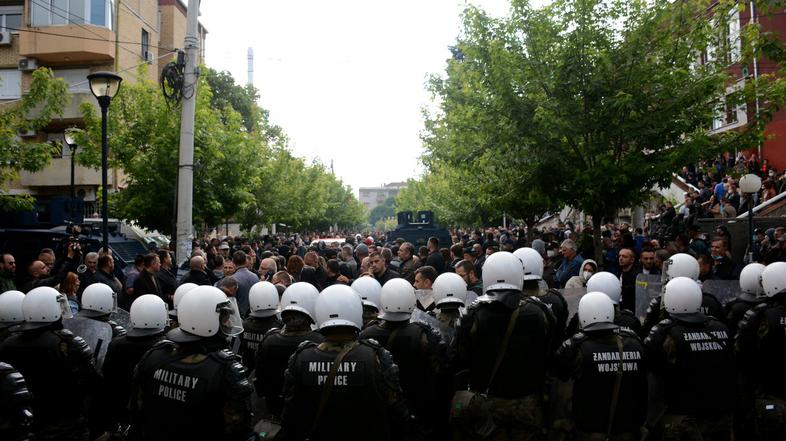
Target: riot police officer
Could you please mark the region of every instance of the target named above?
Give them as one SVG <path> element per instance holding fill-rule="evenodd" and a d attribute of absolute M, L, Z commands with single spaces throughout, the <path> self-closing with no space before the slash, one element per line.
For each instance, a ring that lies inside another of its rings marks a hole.
<path fill-rule="evenodd" d="M 668 282 L 677 277 L 686 277 L 697 282 L 702 289 L 699 280 L 700 270 L 698 262 L 695 258 L 688 254 L 683 253 L 679 253 L 672 256 L 663 264 L 662 281 L 664 290 Z M 647 336 L 654 325 L 667 318 L 668 318 L 668 311 L 661 305 L 662 297 L 658 296 L 651 300 L 647 309 L 642 328 L 642 335 Z M 725 318 L 725 313 L 721 304 L 715 296 L 702 290 L 701 312 L 705 315 L 711 316 L 722 322 Z"/>
<path fill-rule="evenodd" d="M 754 396 L 747 400 L 748 408 L 752 408 L 756 439 L 767 440 L 781 440 L 786 438 L 786 379 L 783 374 L 786 370 L 786 262 L 775 262 L 768 265 L 761 274 L 761 282 L 766 298 L 763 302 L 747 312 L 744 319 L 740 322 L 736 345 L 741 372 L 743 376 L 745 389 L 752 392 Z"/>
<path fill-rule="evenodd" d="M 280 328 L 283 324 L 278 318 L 279 297 L 277 288 L 271 283 L 266 281 L 260 281 L 251 286 L 249 293 L 250 314 L 243 322 L 243 332 L 240 336 L 240 353 L 244 366 L 251 372 L 255 367 L 255 355 L 259 345 L 268 331 L 275 328 Z"/>
<path fill-rule="evenodd" d="M 101 322 L 107 323 L 111 326 L 113 339 L 126 334 L 126 330 L 114 321 L 110 320 L 110 316 L 117 308 L 117 295 L 110 286 L 103 283 L 93 283 L 83 290 L 81 302 L 83 307 L 76 316 L 89 318 Z"/>
<path fill-rule="evenodd" d="M 438 333 L 428 325 L 421 322 L 410 322 L 410 318 L 416 307 L 417 300 L 413 286 L 404 278 L 390 279 L 382 288 L 380 299 L 383 312 L 380 316 L 382 321 L 374 324 L 360 333 L 360 339 L 373 339 L 390 352 L 399 370 L 400 380 L 404 395 L 416 420 L 418 427 L 424 437 L 428 439 L 447 435 L 447 412 L 440 412 L 447 406 L 446 367 L 446 350 Z M 446 273 L 438 277 L 450 274 L 460 278 L 452 273 Z"/>
<path fill-rule="evenodd" d="M 12 366 L 0 361 L 0 439 L 11 441 L 24 441 L 32 439 L 31 427 L 32 421 L 32 413 L 30 407 L 32 398 L 27 388 L 24 377 Z"/>
<path fill-rule="evenodd" d="M 629 310 L 620 307 L 622 288 L 620 280 L 610 272 L 598 272 L 590 277 L 587 283 L 587 292 L 600 292 L 606 294 L 612 302 L 615 311 L 613 323 L 624 329 L 634 332 L 637 335 L 641 336 L 642 330 L 641 323 L 634 313 Z M 571 318 L 571 320 L 568 325 L 567 334 L 572 336 L 578 331 L 579 323 L 578 313 Z"/>
<path fill-rule="evenodd" d="M 468 310 L 459 323 L 453 343 L 456 369 L 468 370 L 469 389 L 477 394 L 483 393 L 488 396 L 487 402 L 493 423 L 487 427 L 495 429 L 482 434 L 491 436 L 495 439 L 525 439 L 539 436 L 543 430 L 543 418 L 542 399 L 548 360 L 551 354 L 554 318 L 549 309 L 535 296 L 522 297 L 524 272 L 521 260 L 509 252 L 496 252 L 486 259 L 482 274 L 484 293 Z"/>
<path fill-rule="evenodd" d="M 640 428 L 646 415 L 646 402 L 642 399 L 647 393 L 647 370 L 644 347 L 635 333 L 614 323 L 616 312 L 615 305 L 606 293 L 590 292 L 581 298 L 578 309 L 581 331 L 565 341 L 555 356 L 554 374 L 562 381 L 574 380 L 567 396 L 557 397 L 561 403 L 554 408 L 563 409 L 570 408 L 567 403 L 572 403 L 572 425 L 558 421 L 557 428 L 564 430 L 574 425 L 578 440 L 587 441 L 596 439 L 621 440 L 638 440 Z"/>
<path fill-rule="evenodd" d="M 11 328 L 23 322 L 24 318 L 22 310 L 22 304 L 25 296 L 21 291 L 11 290 L 0 294 L 0 344 L 11 335 Z"/>
<path fill-rule="evenodd" d="M 522 292 L 524 296 L 535 296 L 544 304 L 548 306 L 555 318 L 552 341 L 556 348 L 564 339 L 565 335 L 565 331 L 568 319 L 568 311 L 567 302 L 559 291 L 542 286 L 542 280 L 544 264 L 541 254 L 532 248 L 525 247 L 515 250 L 513 254 L 521 261 L 524 273 L 523 279 Z"/>
<path fill-rule="evenodd" d="M 382 287 L 378 281 L 373 277 L 367 276 L 363 276 L 356 279 L 351 285 L 354 290 L 360 294 L 363 305 L 363 328 L 366 328 L 375 322 L 380 311 L 380 295 Z"/>
<path fill-rule="evenodd" d="M 726 323 L 729 328 L 731 336 L 735 336 L 737 332 L 739 323 L 744 317 L 747 311 L 753 308 L 764 301 L 764 294 L 761 281 L 761 276 L 766 266 L 759 263 L 752 263 L 745 266 L 740 274 L 739 282 L 741 291 L 736 298 L 728 302 L 725 306 L 725 311 Z"/>
<path fill-rule="evenodd" d="M 433 285 L 433 297 L 437 312 L 436 317 L 440 325 L 440 332 L 444 335 L 446 334 L 451 335 L 455 332 L 455 328 L 461 315 L 461 309 L 465 307 L 465 303 L 467 296 L 467 287 L 466 283 L 462 277 L 453 272 L 445 272 L 437 277 Z M 446 340 L 449 344 L 450 339 Z"/>
<path fill-rule="evenodd" d="M 93 353 L 85 341 L 62 327 L 62 318 L 70 318 L 71 310 L 66 296 L 49 287 L 37 287 L 26 294 L 22 306 L 25 322 L 13 329 L 17 332 L 0 345 L 0 360 L 13 365 L 25 378 L 33 398 L 32 405 L 34 418 L 33 431 L 37 440 L 87 440 L 89 436 L 85 410 L 88 397 L 95 395 L 100 385 L 100 378 L 94 363 Z"/>
<path fill-rule="evenodd" d="M 286 404 L 283 412 L 282 431 L 284 440 L 384 440 L 405 438 L 409 427 L 409 414 L 403 398 L 398 376 L 398 370 L 389 352 L 372 340 L 357 340 L 362 324 L 362 300 L 350 286 L 334 285 L 325 289 L 317 298 L 316 307 L 317 322 L 326 341 L 320 343 L 306 341 L 300 345 L 288 363 L 285 388 Z"/>
<path fill-rule="evenodd" d="M 697 282 L 687 277 L 676 277 L 666 284 L 663 296 L 663 307 L 670 316 L 653 327 L 645 342 L 651 373 L 647 428 L 662 431 L 663 440 L 726 440 L 730 439 L 734 393 L 726 384 L 734 375 L 733 349 L 727 327 L 715 318 L 704 314 L 701 310 L 702 298 L 701 288 Z"/>
<path fill-rule="evenodd" d="M 137 366 L 133 380 L 129 411 L 132 424 L 132 436 L 141 440 L 207 439 L 246 440 L 252 437 L 250 399 L 253 390 L 238 356 L 225 348 L 227 338 L 242 333 L 241 320 L 237 308 L 220 289 L 210 286 L 200 286 L 187 292 L 178 306 L 179 327 L 166 333 L 168 340 L 159 341 L 143 357 Z"/>
<path fill-rule="evenodd" d="M 280 306 L 284 327 L 271 329 L 264 337 L 258 348 L 256 355 L 256 376 L 255 383 L 257 395 L 265 398 L 265 403 L 268 411 L 275 419 L 280 416 L 283 405 L 283 398 L 282 393 L 284 382 L 284 373 L 286 369 L 288 360 L 302 342 L 307 341 L 321 342 L 323 338 L 321 334 L 312 330 L 311 325 L 315 323 L 315 305 L 319 292 L 312 284 L 305 282 L 296 282 L 287 288 L 281 298 Z"/>
<path fill-rule="evenodd" d="M 145 353 L 164 337 L 168 320 L 167 305 L 159 296 L 152 294 L 146 294 L 136 298 L 130 308 L 130 319 L 131 329 L 124 335 L 112 340 L 108 347 L 103 368 L 103 373 L 106 385 L 106 391 L 105 398 L 111 420 L 126 427 L 129 422 L 127 407 L 130 391 L 130 385 L 133 377 L 134 369 Z"/>

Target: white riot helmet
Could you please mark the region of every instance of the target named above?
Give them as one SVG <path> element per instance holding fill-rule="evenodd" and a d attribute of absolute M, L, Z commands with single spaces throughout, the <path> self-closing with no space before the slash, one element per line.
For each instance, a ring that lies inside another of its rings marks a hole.
<path fill-rule="evenodd" d="M 24 316 L 22 306 L 25 296 L 25 294 L 19 291 L 14 290 L 10 290 L 0 294 L 0 329 L 19 324 L 24 321 Z"/>
<path fill-rule="evenodd" d="M 302 313 L 306 315 L 315 323 L 317 323 L 315 312 L 315 305 L 320 292 L 312 285 L 306 282 L 297 282 L 286 288 L 281 298 L 280 305 L 280 310 L 282 313 L 286 311 L 294 311 Z"/>
<path fill-rule="evenodd" d="M 538 280 L 542 279 L 544 267 L 543 259 L 540 253 L 532 248 L 526 247 L 516 249 L 513 253 L 522 263 L 524 274 L 523 280 Z"/>
<path fill-rule="evenodd" d="M 362 301 L 357 292 L 349 286 L 337 284 L 326 287 L 319 295 L 315 304 L 317 323 L 320 330 L 341 326 L 349 326 L 361 331 L 363 322 L 362 317 Z"/>
<path fill-rule="evenodd" d="M 69 318 L 73 317 L 66 295 L 60 293 L 52 287 L 41 286 L 33 289 L 26 294 L 22 304 L 22 310 L 25 322 L 18 327 L 19 330 L 25 330 L 34 329 L 46 326 L 63 318 Z"/>
<path fill-rule="evenodd" d="M 378 312 L 380 309 L 382 285 L 374 278 L 369 276 L 363 276 L 355 280 L 351 285 L 351 286 L 361 297 L 363 305 L 375 308 Z"/>
<path fill-rule="evenodd" d="M 600 292 L 606 294 L 611 300 L 614 305 L 618 305 L 621 299 L 621 282 L 614 274 L 607 272 L 598 272 L 588 279 L 586 287 L 588 292 Z"/>
<path fill-rule="evenodd" d="M 752 263 L 745 266 L 741 272 L 739 281 L 741 292 L 740 297 L 750 301 L 757 300 L 764 292 L 762 284 L 762 274 L 766 267 L 762 264 L 758 263 Z"/>
<path fill-rule="evenodd" d="M 516 290 L 521 291 L 523 286 L 524 274 L 521 260 L 509 252 L 501 251 L 494 253 L 487 257 L 482 269 L 483 290 L 484 294 L 499 290 Z"/>
<path fill-rule="evenodd" d="M 191 282 L 182 284 L 176 288 L 173 298 L 173 310 L 169 311 L 169 315 L 174 318 L 177 318 L 177 308 L 185 293 L 192 289 L 199 286 Z"/>
<path fill-rule="evenodd" d="M 686 277 L 694 281 L 698 280 L 700 273 L 699 263 L 695 258 L 688 254 L 682 253 L 678 253 L 670 257 L 663 265 L 663 283 L 666 283 L 671 280 L 678 277 Z"/>
<path fill-rule="evenodd" d="M 385 283 L 381 290 L 381 301 L 382 313 L 379 318 L 389 321 L 408 321 L 416 306 L 416 299 L 414 287 L 406 279 L 398 278 L 394 278 Z"/>
<path fill-rule="evenodd" d="M 130 310 L 130 321 L 131 327 L 126 334 L 130 337 L 138 337 L 154 335 L 161 333 L 165 330 L 168 319 L 167 305 L 159 296 L 152 294 L 145 294 L 135 299 L 132 304 Z"/>
<path fill-rule="evenodd" d="M 198 340 L 202 338 L 212 337 L 220 332 L 227 336 L 234 336 L 243 331 L 242 322 L 235 302 L 231 301 L 220 289 L 212 286 L 199 286 L 188 291 L 181 300 L 178 306 L 178 319 L 180 327 L 167 332 L 167 337 L 175 342 L 182 343 Z"/>
<path fill-rule="evenodd" d="M 79 315 L 87 317 L 98 317 L 110 314 L 117 310 L 117 294 L 113 291 L 111 287 L 103 283 L 93 283 L 85 288 L 81 300 L 81 308 Z"/>
<path fill-rule="evenodd" d="M 705 316 L 700 311 L 702 300 L 702 291 L 700 285 L 695 281 L 687 277 L 677 277 L 667 283 L 663 296 L 663 305 L 665 310 L 673 317 L 690 322 L 704 322 Z"/>
<path fill-rule="evenodd" d="M 614 304 L 607 294 L 595 291 L 597 292 L 589 292 L 580 298 L 578 309 L 578 313 L 581 329 L 585 331 L 605 330 L 617 328 L 618 326 L 614 324 L 615 311 L 614 310 Z"/>
<path fill-rule="evenodd" d="M 260 281 L 251 286 L 249 292 L 250 316 L 261 318 L 274 316 L 278 312 L 279 304 L 279 296 L 277 288 L 271 283 L 267 281 Z"/>
<path fill-rule="evenodd" d="M 763 289 L 767 297 L 772 297 L 781 293 L 786 292 L 786 262 L 774 262 L 766 266 L 761 276 Z"/>
<path fill-rule="evenodd" d="M 443 307 L 452 306 L 456 307 L 465 306 L 467 294 L 467 285 L 463 278 L 455 273 L 449 272 L 445 272 L 437 277 L 432 285 L 434 301 L 437 307 Z"/>

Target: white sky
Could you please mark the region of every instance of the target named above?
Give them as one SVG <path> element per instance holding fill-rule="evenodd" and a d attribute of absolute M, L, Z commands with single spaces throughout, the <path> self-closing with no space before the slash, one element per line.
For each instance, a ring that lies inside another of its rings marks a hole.
<path fill-rule="evenodd" d="M 352 187 L 356 196 L 360 186 L 375 186 L 418 176 L 423 172 L 419 157 L 423 152 L 419 134 L 423 128 L 422 109 L 430 100 L 424 86 L 428 73 L 444 73 L 445 61 L 451 56 L 447 46 L 453 45 L 460 28 L 459 15 L 465 5 L 465 0 L 231 0 L 201 0 L 201 21 L 208 30 L 206 46 L 207 65 L 215 69 L 230 71 L 239 85 L 247 82 L 247 49 L 252 46 L 254 53 L 254 85 L 260 90 L 260 105 L 269 110 L 272 122 L 279 125 L 289 135 L 294 153 L 308 159 L 317 158 L 327 165 L 333 160 L 336 175 Z M 505 15 L 509 7 L 509 0 L 469 0 L 495 16 Z"/>

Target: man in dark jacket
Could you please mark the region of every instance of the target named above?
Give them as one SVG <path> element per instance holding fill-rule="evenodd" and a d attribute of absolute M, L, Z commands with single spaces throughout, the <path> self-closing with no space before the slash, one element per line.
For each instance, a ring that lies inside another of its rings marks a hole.
<path fill-rule="evenodd" d="M 378 251 L 375 251 L 370 254 L 369 259 L 370 269 L 374 278 L 383 286 L 388 280 L 401 277 L 399 273 L 387 268 L 385 260 Z"/>
<path fill-rule="evenodd" d="M 180 280 L 179 284 L 181 285 L 185 283 L 193 283 L 197 285 L 213 285 L 213 283 L 205 270 L 206 266 L 204 259 L 200 256 L 193 256 L 189 262 L 189 272 Z"/>
<path fill-rule="evenodd" d="M 158 255 L 152 253 L 146 255 L 143 260 L 144 269 L 137 278 L 134 283 L 133 290 L 135 298 L 145 294 L 154 294 L 166 301 L 163 296 L 160 284 L 157 279 L 156 274 L 160 269 L 160 261 Z"/>
<path fill-rule="evenodd" d="M 437 237 L 432 236 L 428 240 L 428 249 L 429 253 L 424 266 L 431 266 L 436 270 L 438 275 L 445 271 L 445 261 L 443 256 L 440 250 L 439 241 Z"/>

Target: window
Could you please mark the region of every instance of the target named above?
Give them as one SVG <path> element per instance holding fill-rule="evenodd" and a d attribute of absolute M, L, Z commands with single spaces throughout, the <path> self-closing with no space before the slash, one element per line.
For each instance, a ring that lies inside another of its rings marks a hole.
<path fill-rule="evenodd" d="M 149 42 L 149 34 L 145 29 L 141 29 L 141 55 L 143 59 L 148 60 Z"/>
<path fill-rule="evenodd" d="M 23 6 L 0 6 L 0 28 L 4 31 L 18 32 L 17 30 L 22 26 L 22 18 Z"/>
<path fill-rule="evenodd" d="M 86 68 L 82 69 L 56 69 L 53 75 L 57 78 L 63 78 L 69 86 L 69 92 L 74 93 L 86 93 L 90 92 L 89 87 L 89 83 L 86 77 L 90 73 L 89 69 Z"/>
<path fill-rule="evenodd" d="M 727 20 L 724 26 L 720 27 L 717 19 L 713 19 L 713 26 L 716 30 L 717 41 L 711 42 L 707 48 L 705 62 L 721 61 L 728 65 L 736 63 L 740 61 L 742 53 L 742 45 L 740 33 L 740 17 L 738 8 L 734 7 L 728 13 Z"/>
<path fill-rule="evenodd" d="M 747 107 L 745 103 L 735 104 L 732 98 L 737 91 L 741 89 L 744 83 L 742 82 L 727 88 L 726 95 L 716 103 L 715 114 L 712 123 L 712 131 L 719 131 L 727 130 L 747 124 Z"/>
<path fill-rule="evenodd" d="M 0 70 L 0 99 L 16 99 L 21 98 L 21 71 L 14 69 L 6 69 L 4 70 Z"/>
<path fill-rule="evenodd" d="M 113 20 L 114 0 L 31 0 L 31 25 L 36 26 L 45 26 L 75 24 L 90 24 L 113 29 Z"/>

